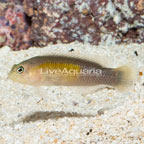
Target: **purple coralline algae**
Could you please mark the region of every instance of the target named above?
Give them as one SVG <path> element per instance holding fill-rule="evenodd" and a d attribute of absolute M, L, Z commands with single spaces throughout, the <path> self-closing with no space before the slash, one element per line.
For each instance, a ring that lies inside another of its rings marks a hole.
<path fill-rule="evenodd" d="M 12 50 L 17 50 L 26 49 L 31 46 L 30 36 L 30 32 L 31 32 L 29 24 L 26 21 L 26 16 L 24 12 L 23 6 L 21 5 L 16 5 L 9 3 L 3 3 L 3 5 L 4 7 L 0 9 L 1 12 L 0 17 L 0 45 L 1 47 L 6 45 L 7 46 L 11 47 Z"/>

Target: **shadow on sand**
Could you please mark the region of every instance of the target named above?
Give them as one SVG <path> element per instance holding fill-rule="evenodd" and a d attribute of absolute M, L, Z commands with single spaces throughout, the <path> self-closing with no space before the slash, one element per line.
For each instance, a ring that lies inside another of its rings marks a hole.
<path fill-rule="evenodd" d="M 43 112 L 44 111 L 37 111 L 39 112 L 35 112 L 31 114 L 26 116 L 26 117 L 21 120 L 23 123 L 35 122 L 36 121 L 42 120 L 55 119 L 55 120 L 66 117 L 74 117 L 78 118 L 85 117 L 95 117 L 96 115 L 83 114 L 79 114 L 74 112 L 73 113 L 67 112 L 67 113 L 63 111 L 58 111 L 60 112 L 56 111 L 50 111 L 52 112 L 47 111 Z"/>

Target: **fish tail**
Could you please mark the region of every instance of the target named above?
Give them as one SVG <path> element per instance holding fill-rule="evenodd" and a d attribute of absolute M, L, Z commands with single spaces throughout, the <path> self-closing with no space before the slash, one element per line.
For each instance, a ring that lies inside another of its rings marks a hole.
<path fill-rule="evenodd" d="M 129 64 L 122 66 L 121 66 L 117 68 L 114 69 L 118 72 L 118 81 L 117 85 L 115 85 L 116 88 L 122 91 L 124 91 L 128 89 L 134 85 L 132 84 L 136 81 L 137 77 L 138 70 L 137 69 L 136 64 L 133 64 L 129 63 Z"/>

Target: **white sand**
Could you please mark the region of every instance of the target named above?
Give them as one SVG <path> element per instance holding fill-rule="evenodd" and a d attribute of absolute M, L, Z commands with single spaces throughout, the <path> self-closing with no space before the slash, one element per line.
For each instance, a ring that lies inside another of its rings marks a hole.
<path fill-rule="evenodd" d="M 138 70 L 144 73 L 144 44 L 138 45 L 137 44 L 116 46 L 93 46 L 86 44 L 85 45 L 78 43 L 73 43 L 65 45 L 61 44 L 55 45 L 50 45 L 46 48 L 31 48 L 25 51 L 13 52 L 7 47 L 0 49 L 0 144 L 73 144 L 107 144 L 111 143 L 115 144 L 126 143 L 128 144 L 133 143 L 137 144 L 144 143 L 144 84 L 144 76 L 139 76 L 135 86 L 130 90 L 128 92 L 122 93 L 116 90 L 110 89 L 103 89 L 93 94 L 89 94 L 85 97 L 77 93 L 73 93 L 66 88 L 58 87 L 42 87 L 38 89 L 32 86 L 24 86 L 7 79 L 7 75 L 13 65 L 33 56 L 46 54 L 52 52 L 60 52 L 67 53 L 72 47 L 75 51 L 73 52 L 81 56 L 81 53 L 86 54 L 90 54 L 94 56 L 98 54 L 110 56 L 112 60 L 110 64 L 111 67 L 116 67 L 125 64 L 129 61 L 135 61 L 138 67 Z M 98 115 L 97 113 L 101 108 L 109 106 L 113 107 L 102 115 Z M 138 51 L 138 56 L 134 55 L 134 51 Z"/>

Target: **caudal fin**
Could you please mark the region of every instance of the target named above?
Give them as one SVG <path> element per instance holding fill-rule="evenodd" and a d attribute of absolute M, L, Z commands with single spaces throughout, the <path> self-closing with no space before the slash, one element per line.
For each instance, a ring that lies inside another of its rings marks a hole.
<path fill-rule="evenodd" d="M 123 91 L 128 89 L 133 86 L 133 85 L 137 78 L 137 68 L 135 64 L 128 64 L 123 66 L 122 66 L 115 69 L 115 70 L 119 72 L 118 77 L 119 80 L 117 81 L 119 81 L 117 85 L 115 87 L 118 89 Z"/>

